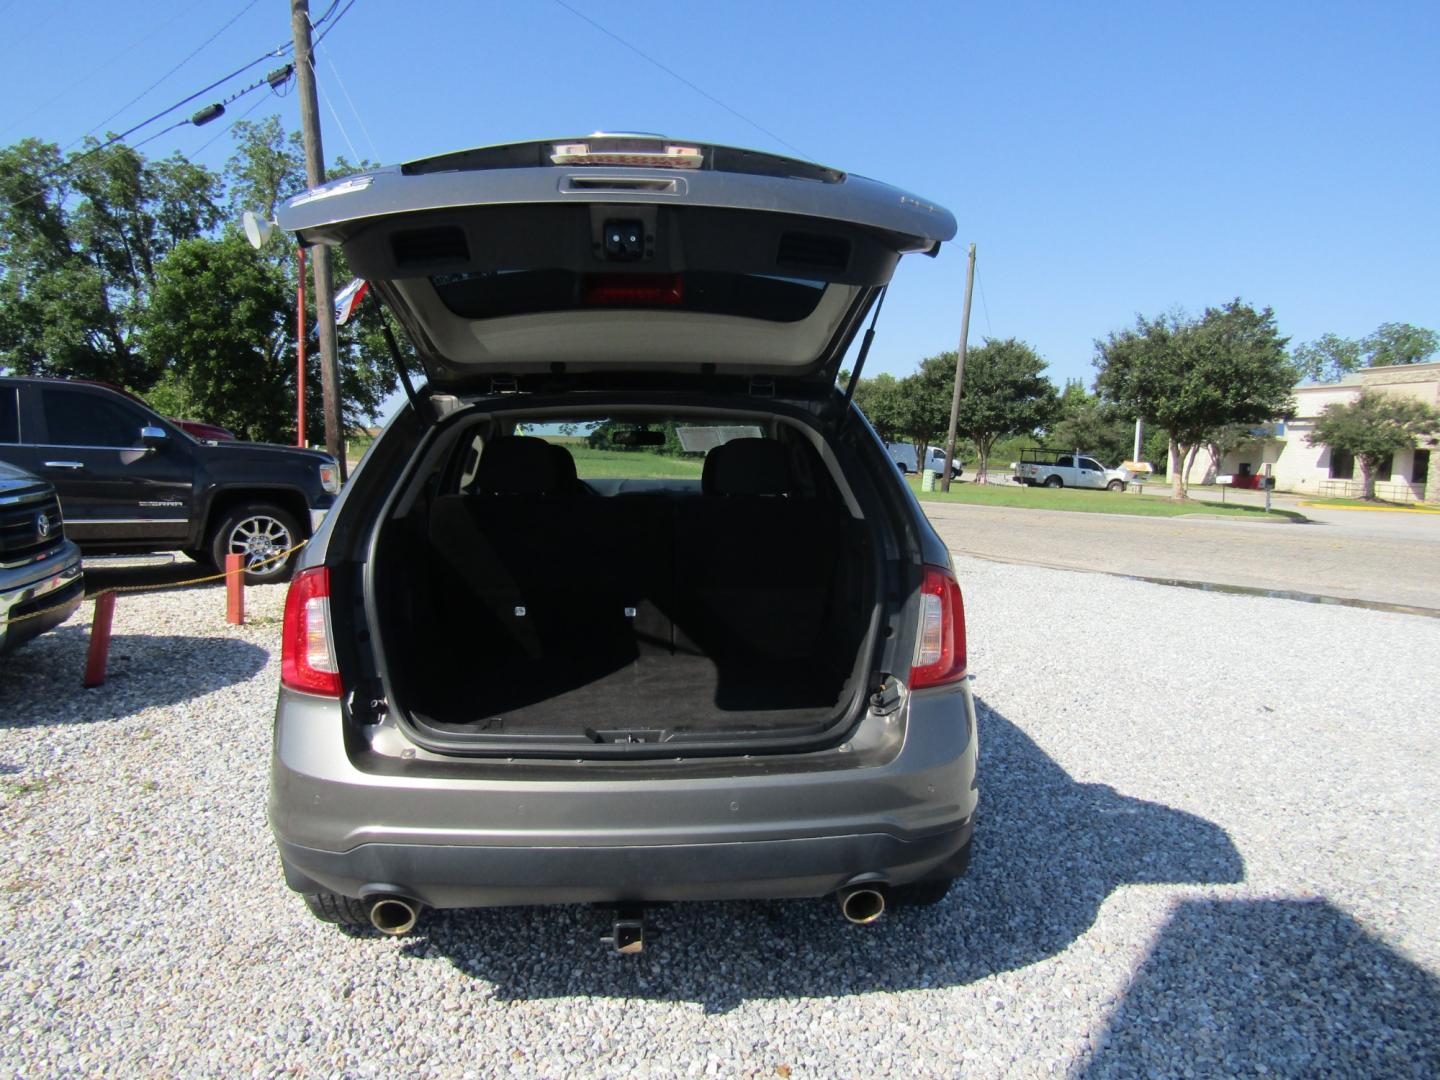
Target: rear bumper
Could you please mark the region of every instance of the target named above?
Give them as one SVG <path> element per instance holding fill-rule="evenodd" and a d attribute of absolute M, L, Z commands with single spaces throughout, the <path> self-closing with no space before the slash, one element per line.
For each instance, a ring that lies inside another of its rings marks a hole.
<path fill-rule="evenodd" d="M 397 892 L 437 908 L 580 903 L 801 898 L 826 895 L 862 878 L 901 884 L 943 874 L 947 864 L 956 863 L 972 832 L 971 821 L 959 828 L 909 841 L 878 833 L 751 842 L 631 847 L 496 847 L 366 844 L 345 853 L 326 852 L 280 842 L 289 886 L 299 892 L 321 889 L 352 896 Z"/>
<path fill-rule="evenodd" d="M 968 683 L 911 697 L 898 751 L 856 767 L 806 769 L 751 759 L 710 775 L 667 776 L 578 764 L 538 772 L 501 762 L 421 776 L 359 769 L 346 753 L 338 705 L 283 691 L 277 719 L 269 811 L 290 886 L 300 892 L 321 889 L 352 896 L 395 891 L 439 908 L 550 903 L 788 898 L 826 895 L 858 879 L 900 884 L 962 872 L 976 805 L 974 708 Z M 887 718 L 868 716 L 861 726 L 899 726 L 899 713 Z M 865 733 L 857 730 L 852 757 L 862 756 Z"/>

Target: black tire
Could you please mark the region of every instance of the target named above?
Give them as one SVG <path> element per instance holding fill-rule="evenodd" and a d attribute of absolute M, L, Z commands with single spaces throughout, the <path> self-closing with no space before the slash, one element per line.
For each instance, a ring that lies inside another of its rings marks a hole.
<path fill-rule="evenodd" d="M 910 471 L 906 465 L 902 462 L 897 461 L 896 464 L 902 475 L 907 475 Z"/>
<path fill-rule="evenodd" d="M 303 538 L 299 523 L 289 511 L 271 503 L 255 502 L 238 505 L 226 512 L 212 536 L 211 555 L 217 567 L 223 570 L 226 554 L 237 553 L 246 557 L 245 583 L 249 585 L 267 584 L 288 580 L 298 553 L 293 551 L 285 558 L 273 559 L 278 552 L 294 548 Z M 255 570 L 247 569 L 251 563 L 263 563 Z"/>
<path fill-rule="evenodd" d="M 921 881 L 906 885 L 895 887 L 890 890 L 890 900 L 896 907 L 930 907 L 938 904 L 945 900 L 956 878 L 942 878 L 940 879 Z"/>
<path fill-rule="evenodd" d="M 1044 486 L 1048 488 L 1061 488 L 1064 486 L 1061 478 L 1056 475 L 1051 475 L 1044 481 Z"/>
<path fill-rule="evenodd" d="M 1120 492 L 1124 490 L 1125 484 L 1119 480 L 1113 480 L 1107 484 L 1107 490 L 1114 492 Z"/>
<path fill-rule="evenodd" d="M 312 916 L 321 921 L 353 930 L 373 930 L 369 914 L 369 904 L 359 899 L 323 891 L 315 893 L 303 893 L 302 897 Z"/>

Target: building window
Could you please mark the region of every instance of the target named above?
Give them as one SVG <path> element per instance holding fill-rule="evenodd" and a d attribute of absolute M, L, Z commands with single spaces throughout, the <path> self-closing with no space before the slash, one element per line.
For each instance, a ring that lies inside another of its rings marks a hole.
<path fill-rule="evenodd" d="M 1337 449 L 1332 449 L 1330 458 L 1329 479 L 1350 480 L 1354 478 L 1354 457 L 1350 452 Z"/>
<path fill-rule="evenodd" d="M 1391 478 L 1393 471 L 1393 454 L 1387 454 L 1378 465 L 1374 474 L 1374 480 L 1381 482 L 1388 482 Z"/>
<path fill-rule="evenodd" d="M 1410 479 L 1412 483 L 1423 485 L 1427 482 L 1431 450 L 1426 449 L 1415 449 Z"/>

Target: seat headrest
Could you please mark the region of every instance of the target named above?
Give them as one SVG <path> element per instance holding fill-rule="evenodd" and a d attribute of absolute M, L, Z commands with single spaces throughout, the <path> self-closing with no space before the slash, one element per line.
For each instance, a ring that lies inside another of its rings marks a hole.
<path fill-rule="evenodd" d="M 573 456 L 566 447 L 553 443 L 549 443 L 550 452 L 554 460 L 559 482 L 563 491 L 572 491 L 578 488 L 579 482 L 577 470 Z"/>
<path fill-rule="evenodd" d="M 786 446 L 773 440 L 758 438 L 742 438 L 729 441 L 711 450 L 705 458 L 702 474 L 702 490 L 705 494 L 720 495 L 769 496 L 790 494 L 794 489 L 790 453 Z"/>
<path fill-rule="evenodd" d="M 494 439 L 484 446 L 472 491 L 483 494 L 549 494 L 564 492 L 566 483 L 554 446 L 542 439 L 526 436 L 505 436 Z"/>

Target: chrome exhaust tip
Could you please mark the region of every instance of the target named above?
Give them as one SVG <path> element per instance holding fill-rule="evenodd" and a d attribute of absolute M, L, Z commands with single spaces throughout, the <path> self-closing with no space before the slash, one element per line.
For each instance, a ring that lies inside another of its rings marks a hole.
<path fill-rule="evenodd" d="M 886 908 L 886 897 L 882 886 L 874 885 L 860 885 L 844 889 L 838 895 L 841 913 L 846 920 L 855 925 L 869 925 L 881 918 Z"/>
<path fill-rule="evenodd" d="M 371 923 L 376 930 L 386 935 L 397 936 L 407 934 L 416 926 L 420 912 L 419 906 L 413 902 L 399 897 L 383 897 L 373 902 L 369 910 L 369 916 Z"/>

